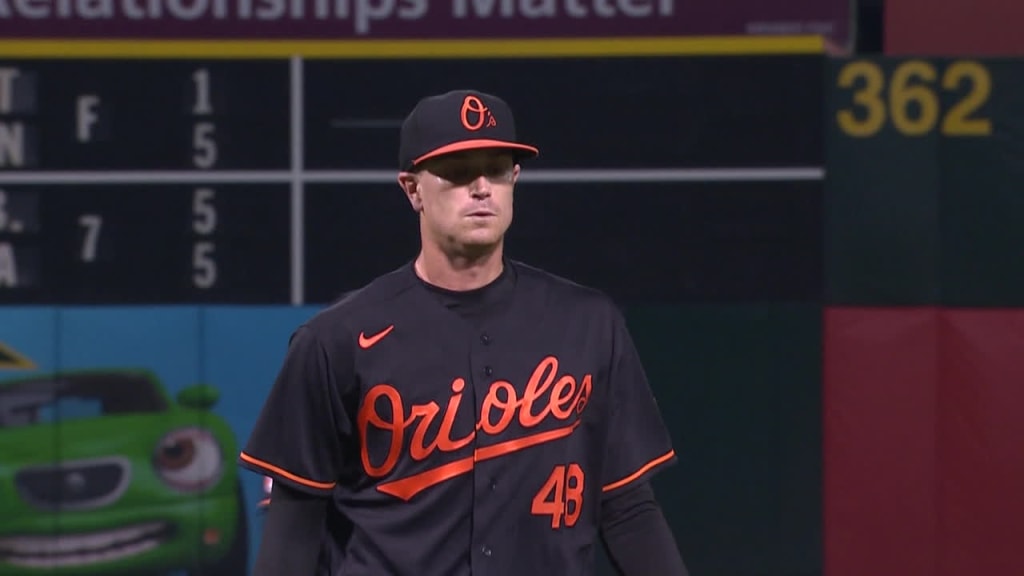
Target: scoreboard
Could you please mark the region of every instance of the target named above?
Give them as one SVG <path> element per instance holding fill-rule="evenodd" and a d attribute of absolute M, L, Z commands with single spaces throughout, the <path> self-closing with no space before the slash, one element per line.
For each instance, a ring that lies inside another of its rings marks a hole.
<path fill-rule="evenodd" d="M 151 59 L 0 59 L 0 304 L 201 303 L 322 303 L 414 258 L 418 240 L 417 221 L 396 183 L 398 134 L 403 117 L 422 95 L 466 87 L 496 92 L 512 104 L 521 138 L 540 146 L 540 158 L 524 166 L 508 248 L 511 256 L 601 287 L 620 298 L 749 298 L 753 284 L 763 297 L 812 298 L 820 292 L 820 224 L 824 66 L 820 55 L 532 59 Z"/>

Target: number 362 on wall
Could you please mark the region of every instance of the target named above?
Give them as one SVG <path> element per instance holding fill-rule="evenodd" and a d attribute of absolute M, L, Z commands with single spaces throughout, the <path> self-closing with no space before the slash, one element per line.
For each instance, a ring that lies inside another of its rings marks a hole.
<path fill-rule="evenodd" d="M 951 62 L 943 68 L 925 60 L 909 60 L 897 64 L 888 77 L 879 63 L 867 60 L 855 60 L 844 65 L 838 73 L 837 84 L 839 88 L 850 95 L 850 104 L 836 112 L 836 121 L 841 131 L 851 137 L 863 138 L 874 136 L 889 122 L 903 136 L 925 136 L 938 130 L 942 136 L 969 137 L 982 137 L 992 134 L 992 120 L 981 115 L 980 110 L 989 99 L 992 87 L 990 71 L 983 65 L 975 61 L 960 60 Z M 948 93 L 953 103 L 944 109 L 940 101 Z"/>

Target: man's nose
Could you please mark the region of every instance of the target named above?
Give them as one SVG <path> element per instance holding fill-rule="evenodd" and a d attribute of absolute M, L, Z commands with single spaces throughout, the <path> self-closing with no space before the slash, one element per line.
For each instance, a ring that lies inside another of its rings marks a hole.
<path fill-rule="evenodd" d="M 471 193 L 473 197 L 486 197 L 491 194 L 490 183 L 486 176 L 481 174 L 472 181 L 469 187 Z"/>

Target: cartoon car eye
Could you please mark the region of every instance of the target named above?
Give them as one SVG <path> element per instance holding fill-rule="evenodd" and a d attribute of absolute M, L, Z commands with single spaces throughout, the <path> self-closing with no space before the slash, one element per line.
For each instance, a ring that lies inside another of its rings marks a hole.
<path fill-rule="evenodd" d="M 174 489 L 185 492 L 192 492 L 205 489 L 213 485 L 221 477 L 223 462 L 221 449 L 214 437 L 207 431 L 201 428 L 191 427 L 173 431 L 163 437 L 156 448 L 153 460 L 155 468 L 163 481 Z"/>

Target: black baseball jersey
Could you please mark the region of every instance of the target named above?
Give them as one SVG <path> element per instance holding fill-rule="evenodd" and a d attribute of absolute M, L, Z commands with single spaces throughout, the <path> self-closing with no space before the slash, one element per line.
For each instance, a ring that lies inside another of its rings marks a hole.
<path fill-rule="evenodd" d="M 622 315 L 605 294 L 508 259 L 501 278 L 486 288 L 461 295 L 430 287 L 418 278 L 411 263 L 368 284 L 315 315 L 294 332 L 282 367 L 239 461 L 243 466 L 300 490 L 332 497 L 349 538 L 336 544 L 340 576 L 516 576 L 593 574 L 601 497 L 646 477 L 677 459 Z M 472 314 L 461 313 L 468 300 Z"/>

